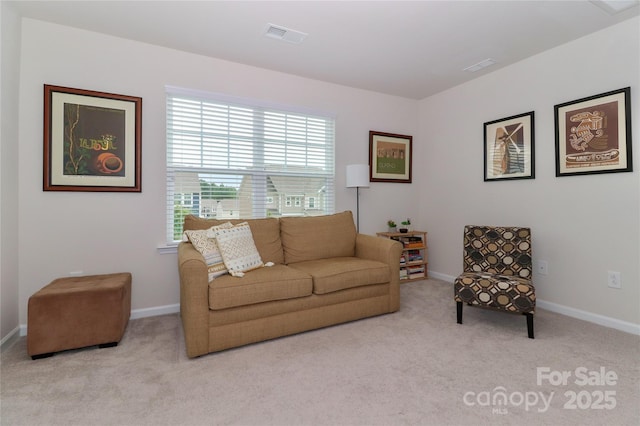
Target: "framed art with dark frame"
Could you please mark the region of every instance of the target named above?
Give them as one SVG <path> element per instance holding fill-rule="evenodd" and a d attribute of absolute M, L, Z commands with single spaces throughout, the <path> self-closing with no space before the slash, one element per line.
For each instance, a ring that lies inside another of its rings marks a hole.
<path fill-rule="evenodd" d="M 370 182 L 376 182 L 412 183 L 412 136 L 371 131 L 369 132 L 370 168 Z"/>
<path fill-rule="evenodd" d="M 484 181 L 490 181 L 524 179 L 535 179 L 535 156 L 534 111 L 526 113 L 484 123 Z"/>
<path fill-rule="evenodd" d="M 555 118 L 556 176 L 625 172 L 632 172 L 631 106 L 630 101 L 630 87 L 621 89 L 560 104 L 554 106 Z"/>
<path fill-rule="evenodd" d="M 44 161 L 43 191 L 129 192 L 141 192 L 141 121 L 142 99 L 137 97 L 49 85 L 44 85 Z"/>

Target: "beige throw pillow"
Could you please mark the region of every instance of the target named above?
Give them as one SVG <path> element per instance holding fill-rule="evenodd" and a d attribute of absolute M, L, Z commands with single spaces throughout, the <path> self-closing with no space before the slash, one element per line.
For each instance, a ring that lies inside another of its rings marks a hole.
<path fill-rule="evenodd" d="M 188 230 L 183 233 L 192 244 L 202 255 L 207 266 L 209 283 L 217 277 L 226 274 L 228 271 L 224 263 L 223 259 L 216 242 L 215 237 L 211 237 L 208 230 Z M 228 225 L 224 224 L 223 227 Z"/>
<path fill-rule="evenodd" d="M 226 224 L 212 227 L 211 230 L 215 237 L 225 265 L 231 275 L 237 277 L 243 277 L 245 272 L 262 267 L 264 265 L 258 252 L 249 226 L 247 222 L 243 222 L 236 225 Z"/>

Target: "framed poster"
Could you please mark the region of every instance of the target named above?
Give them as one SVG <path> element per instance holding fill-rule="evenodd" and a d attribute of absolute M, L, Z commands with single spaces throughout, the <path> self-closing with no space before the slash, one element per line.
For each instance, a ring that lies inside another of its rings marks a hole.
<path fill-rule="evenodd" d="M 561 104 L 555 106 L 555 130 L 556 176 L 563 176 L 601 173 L 632 172 L 632 155 L 630 87 L 617 90 Z"/>
<path fill-rule="evenodd" d="M 384 182 L 411 183 L 412 179 L 412 136 L 369 131 L 370 165 L 370 182 Z"/>
<path fill-rule="evenodd" d="M 43 191 L 141 192 L 141 120 L 142 98 L 136 97 L 48 85 L 44 85 L 44 166 Z"/>
<path fill-rule="evenodd" d="M 535 160 L 534 153 L 535 149 L 534 136 L 534 111 L 484 123 L 484 181 L 523 179 L 535 179 Z"/>

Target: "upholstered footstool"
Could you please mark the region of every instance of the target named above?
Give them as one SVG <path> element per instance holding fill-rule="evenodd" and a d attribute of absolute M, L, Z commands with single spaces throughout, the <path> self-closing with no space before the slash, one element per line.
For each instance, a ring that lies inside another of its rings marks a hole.
<path fill-rule="evenodd" d="M 60 278 L 53 281 L 30 297 L 28 303 L 27 349 L 29 355 L 34 359 L 50 356 L 55 352 L 97 345 L 104 347 L 116 346 L 122 338 L 130 316 L 131 306 L 131 273 L 116 273 L 113 274 Z"/>

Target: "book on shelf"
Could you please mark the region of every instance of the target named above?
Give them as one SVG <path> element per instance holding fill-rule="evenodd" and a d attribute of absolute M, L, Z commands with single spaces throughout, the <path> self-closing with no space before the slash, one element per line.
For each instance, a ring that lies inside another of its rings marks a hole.
<path fill-rule="evenodd" d="M 408 253 L 407 256 L 402 256 L 406 258 L 406 261 L 411 262 L 421 261 L 423 260 L 423 256 L 419 253 Z"/>
<path fill-rule="evenodd" d="M 422 238 L 418 237 L 403 237 L 404 239 L 400 242 L 402 242 L 405 248 L 422 248 L 424 244 L 423 243 Z"/>
<path fill-rule="evenodd" d="M 422 242 L 422 237 L 418 236 L 398 236 L 400 237 L 396 237 L 398 241 L 405 242 Z"/>
<path fill-rule="evenodd" d="M 424 248 L 424 243 L 422 237 L 418 236 L 403 236 L 397 235 L 399 236 L 390 236 L 389 238 L 393 240 L 398 241 L 402 243 L 405 249 L 412 248 Z"/>
<path fill-rule="evenodd" d="M 404 243 L 404 248 L 422 248 L 424 244 L 415 242 L 411 242 L 409 243 Z"/>

